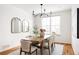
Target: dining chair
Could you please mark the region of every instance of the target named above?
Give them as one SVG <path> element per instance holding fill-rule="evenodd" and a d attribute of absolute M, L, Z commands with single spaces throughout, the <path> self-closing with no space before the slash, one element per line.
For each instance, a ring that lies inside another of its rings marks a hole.
<path fill-rule="evenodd" d="M 33 45 L 40 49 L 40 53 L 43 54 L 44 49 L 48 49 L 49 53 L 50 56 L 51 52 L 52 42 L 50 38 L 48 39 L 44 39 L 41 43 L 40 45 L 40 43 L 38 44 Z"/>
<path fill-rule="evenodd" d="M 48 49 L 49 53 L 50 56 L 51 52 L 52 46 L 52 43 L 53 45 L 52 40 L 50 36 L 49 38 L 45 39 L 43 43 L 43 45 L 44 49 Z"/>
<path fill-rule="evenodd" d="M 33 46 L 32 47 L 32 42 L 28 40 L 22 39 L 21 40 L 21 44 L 20 51 L 20 55 L 21 55 L 23 51 L 26 55 L 27 52 L 29 55 L 36 51 L 36 56 L 37 54 L 37 47 Z"/>
<path fill-rule="evenodd" d="M 34 38 L 35 40 L 31 42 L 33 42 L 32 45 L 38 48 L 39 50 L 40 48 L 40 53 L 42 56 L 43 52 L 43 38 L 39 37 L 38 38 Z M 38 39 L 39 39 L 39 40 L 38 41 Z M 41 39 L 42 39 L 42 40 L 41 41 Z"/>

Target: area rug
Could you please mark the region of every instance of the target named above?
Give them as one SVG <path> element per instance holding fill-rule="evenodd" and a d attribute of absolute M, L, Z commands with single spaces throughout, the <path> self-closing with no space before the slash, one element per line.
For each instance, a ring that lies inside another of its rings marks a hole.
<path fill-rule="evenodd" d="M 52 48 L 51 56 L 52 55 L 62 55 L 63 53 L 63 49 L 64 45 L 59 44 L 55 44 L 54 49 Z M 20 50 L 19 49 L 13 52 L 8 54 L 9 55 L 20 55 Z M 43 55 L 49 55 L 48 49 L 46 49 L 43 51 Z M 37 55 L 40 55 L 40 50 L 38 48 L 38 52 Z M 33 55 L 37 54 L 35 53 L 31 54 Z M 24 53 L 21 54 L 24 55 Z M 26 55 L 28 55 L 27 53 Z"/>

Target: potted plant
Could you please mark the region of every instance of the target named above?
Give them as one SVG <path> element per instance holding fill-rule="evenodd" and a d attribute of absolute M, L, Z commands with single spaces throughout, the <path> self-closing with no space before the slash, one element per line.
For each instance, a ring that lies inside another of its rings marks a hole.
<path fill-rule="evenodd" d="M 38 34 L 38 29 L 35 25 L 35 27 L 33 27 L 33 32 L 34 36 L 36 36 L 37 38 Z"/>

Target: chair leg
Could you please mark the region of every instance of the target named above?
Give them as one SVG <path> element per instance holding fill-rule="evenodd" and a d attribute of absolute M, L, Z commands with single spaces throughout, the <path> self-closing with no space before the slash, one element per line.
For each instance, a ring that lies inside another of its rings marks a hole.
<path fill-rule="evenodd" d="M 51 52 L 51 46 L 48 46 L 49 54 L 50 56 Z"/>
<path fill-rule="evenodd" d="M 20 48 L 20 56 L 22 53 L 22 48 Z"/>
<path fill-rule="evenodd" d="M 25 54 L 26 56 L 26 51 Z"/>
<path fill-rule="evenodd" d="M 22 52 L 20 50 L 20 56 Z"/>
<path fill-rule="evenodd" d="M 40 52 L 42 56 L 43 55 L 43 51 L 42 50 L 44 49 L 40 48 Z"/>
<path fill-rule="evenodd" d="M 37 54 L 37 48 L 36 50 L 36 56 Z"/>
<path fill-rule="evenodd" d="M 49 51 L 49 56 L 50 54 L 50 48 L 48 49 Z"/>

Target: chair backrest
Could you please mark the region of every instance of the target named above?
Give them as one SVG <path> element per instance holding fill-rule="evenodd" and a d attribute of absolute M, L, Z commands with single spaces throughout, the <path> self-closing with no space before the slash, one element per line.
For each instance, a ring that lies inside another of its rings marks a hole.
<path fill-rule="evenodd" d="M 52 32 L 51 36 L 48 38 L 48 41 L 51 46 L 52 42 L 54 42 L 56 36 L 55 32 Z"/>
<path fill-rule="evenodd" d="M 53 40 L 55 39 L 56 35 L 56 33 L 54 32 L 52 32 L 52 36 Z"/>
<path fill-rule="evenodd" d="M 26 51 L 30 51 L 31 42 L 27 40 L 23 39 L 21 39 L 21 46 L 22 50 Z"/>

